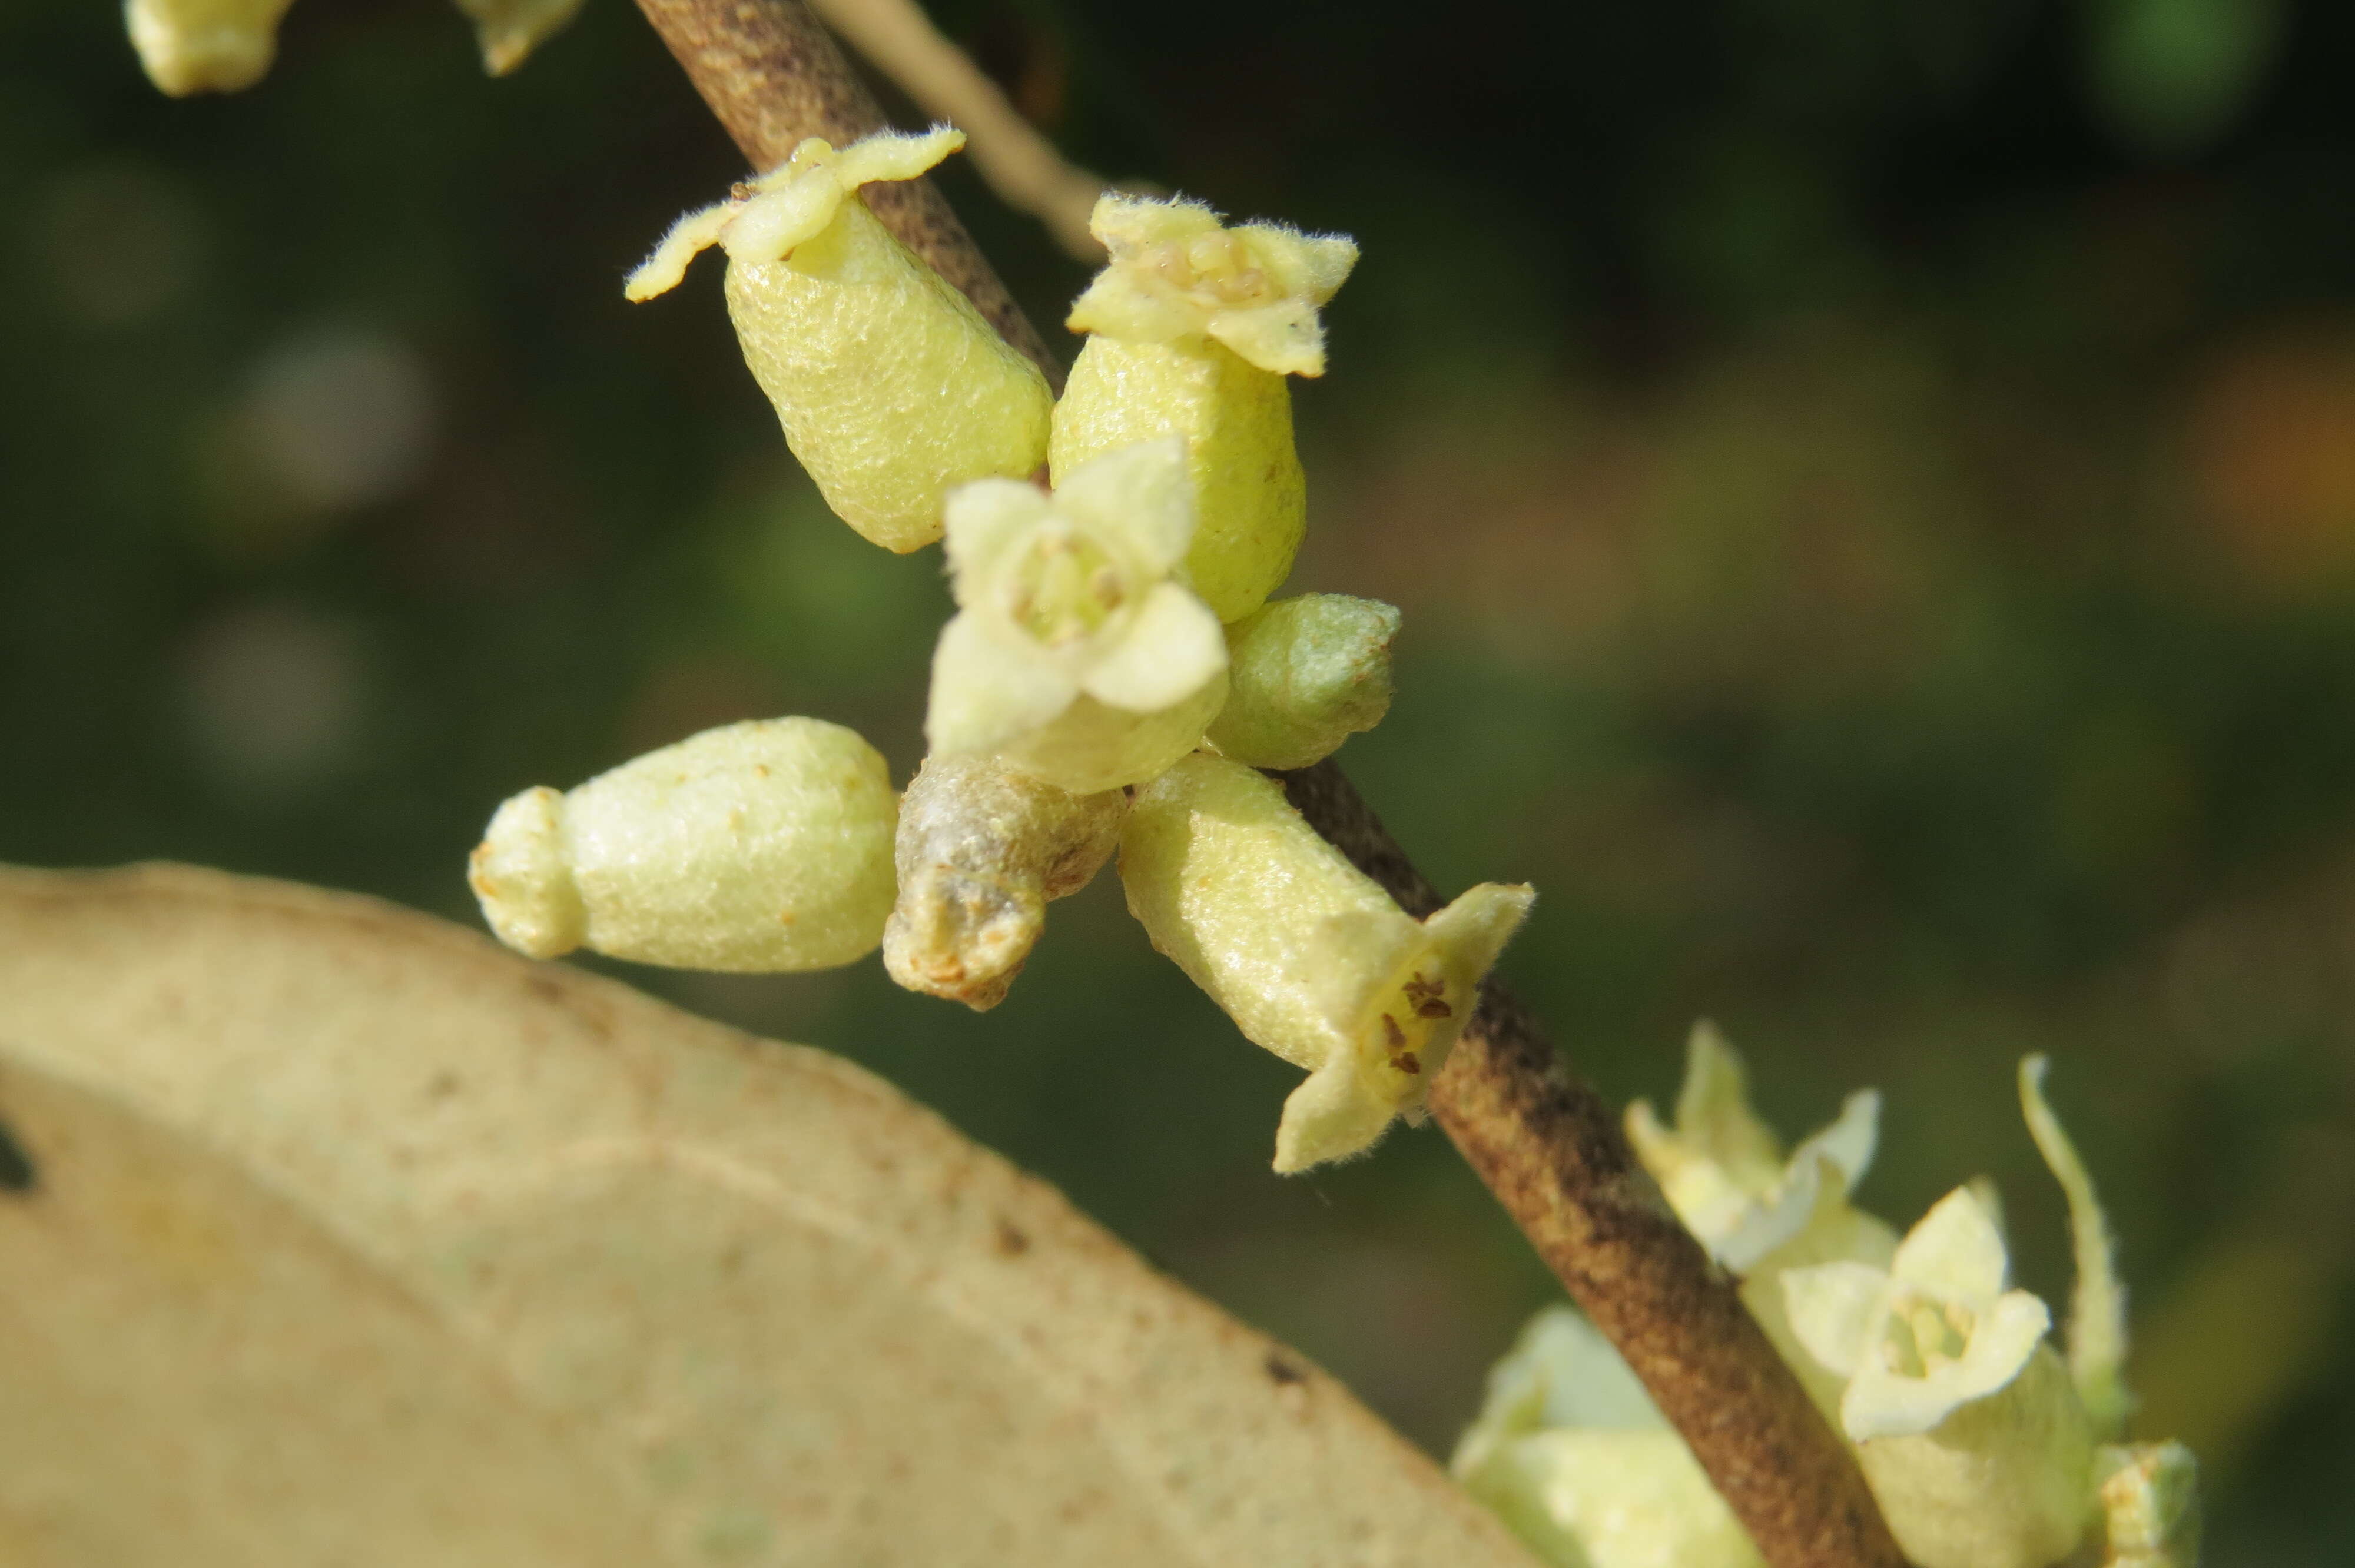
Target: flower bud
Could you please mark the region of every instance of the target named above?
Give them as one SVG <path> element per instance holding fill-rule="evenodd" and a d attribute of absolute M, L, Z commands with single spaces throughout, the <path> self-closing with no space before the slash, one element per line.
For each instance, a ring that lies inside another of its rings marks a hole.
<path fill-rule="evenodd" d="M 1307 236 L 1274 224 L 1249 224 L 1229 230 L 1204 204 L 1110 194 L 1099 200 L 1090 225 L 1111 260 L 1074 306 L 1066 324 L 1089 334 L 1054 412 L 1050 467 L 1059 476 L 1101 453 L 1168 433 L 1185 437 L 1200 520 L 1187 562 L 1195 588 L 1225 622 L 1257 609 L 1288 574 L 1305 526 L 1305 484 L 1294 441 L 1286 375 L 1321 376 L 1325 352 L 1317 309 L 1339 288 L 1356 260 L 1357 248 L 1346 238 Z"/>
<path fill-rule="evenodd" d="M 1287 1099 L 1276 1139 L 1274 1169 L 1286 1173 L 1366 1150 L 1399 1115 L 1420 1120 L 1427 1093 L 1475 1006 L 1479 982 L 1524 917 L 1534 895 L 1528 886 L 1480 884 L 1424 922 L 1404 914 L 1386 893 L 1314 832 L 1265 776 L 1229 759 L 1197 752 L 1138 790 L 1122 843 L 1121 872 L 1129 906 L 1155 944 L 1229 1013 L 1247 1038 L 1310 1073 Z"/>
<path fill-rule="evenodd" d="M 1208 737 L 1224 756 L 1255 768 L 1287 769 L 1305 768 L 1333 752 L 1351 735 L 1373 728 L 1386 714 L 1392 695 L 1390 648 L 1401 620 L 1399 609 L 1382 602 L 1331 594 L 1312 594 L 1268 603 L 1227 628 L 1231 683 L 1227 699 Z"/>
<path fill-rule="evenodd" d="M 506 944 L 536 958 L 552 958 L 583 946 L 614 958 L 674 967 L 737 971 L 806 970 L 845 965 L 876 948 L 893 900 L 892 847 L 897 805 L 882 758 L 853 731 L 810 717 L 739 722 L 633 759 L 565 794 L 543 787 L 523 792 L 501 806 L 472 859 L 470 881 L 493 929 Z"/>
<path fill-rule="evenodd" d="M 1120 789 L 1076 796 L 1007 767 L 993 758 L 928 758 L 902 797 L 897 837 L 898 900 L 884 931 L 884 960 L 890 975 L 900 986 L 987 1010 L 1003 999 L 1043 927 L 1046 904 L 1085 887 L 1115 849 L 1130 801 Z"/>
<path fill-rule="evenodd" d="M 250 86 L 267 73 L 274 58 L 276 30 L 292 0 L 126 0 L 125 17 L 129 36 L 153 84 L 167 95 L 184 96 L 204 91 L 230 92 Z"/>
<path fill-rule="evenodd" d="M 1529 1322 L 1511 1352 L 1491 1371 L 1483 1410 L 1457 1445 L 1450 1467 L 1467 1491 L 1489 1506 L 1542 1561 L 1558 1568 L 1758 1568 L 1759 1554 L 1682 1440 L 1666 1423 L 1630 1370 L 1603 1336 L 1568 1306 L 1545 1308 Z"/>
<path fill-rule="evenodd" d="M 881 132 L 837 151 L 818 138 L 803 142 L 787 164 L 751 183 L 728 201 L 683 217 L 626 284 L 630 300 L 646 300 L 677 285 L 695 253 L 717 242 L 730 254 L 725 294 L 748 366 L 775 408 L 789 445 L 837 514 L 869 540 L 905 554 L 941 537 L 943 499 L 954 486 L 989 476 L 1029 476 L 1045 461 L 1050 395 L 1039 369 L 1005 343 L 964 297 L 890 234 L 858 197 L 858 186 L 875 180 L 915 178 L 964 143 L 963 132 L 941 127 L 922 136 Z"/>
<path fill-rule="evenodd" d="M 582 0 L 455 0 L 459 9 L 474 23 L 485 69 L 494 76 L 506 75 L 517 69 L 540 43 L 568 25 L 579 11 Z"/>
<path fill-rule="evenodd" d="M 926 728 L 932 750 L 943 757 L 989 755 L 1073 794 L 1091 794 L 1143 781 L 1196 747 L 1226 694 L 1226 647 L 1217 618 L 1177 577 L 1194 524 L 1190 488 L 1179 443 L 1167 439 L 1110 453 L 1071 472 L 1051 497 L 1019 481 L 987 481 L 961 488 L 948 501 L 946 546 L 959 613 L 944 629 L 935 656 Z"/>
<path fill-rule="evenodd" d="M 2103 1542 L 2100 1568 L 2198 1568 L 2202 1533 L 2195 1457 L 2180 1443 L 2168 1442 L 2103 1447 L 2096 1451 L 2095 1467 Z"/>

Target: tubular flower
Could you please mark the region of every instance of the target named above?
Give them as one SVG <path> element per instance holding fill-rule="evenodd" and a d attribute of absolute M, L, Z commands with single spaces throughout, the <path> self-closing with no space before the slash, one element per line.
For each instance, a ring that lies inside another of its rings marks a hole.
<path fill-rule="evenodd" d="M 1333 752 L 1351 735 L 1371 729 L 1385 716 L 1392 696 L 1391 646 L 1400 626 L 1401 611 L 1387 603 L 1333 594 L 1312 594 L 1270 602 L 1227 628 L 1231 678 L 1227 702 L 1209 731 L 1209 740 L 1221 754 L 1260 768 L 1295 769 L 1309 766 Z"/>
<path fill-rule="evenodd" d="M 890 973 L 902 987 L 964 1002 L 981 1012 L 1002 1001 L 1044 926 L 1046 903 L 1085 887 L 1115 850 L 1130 801 L 1120 789 L 1076 796 L 986 758 L 928 758 L 902 797 L 897 841 L 898 899 L 884 933 L 884 959 Z"/>
<path fill-rule="evenodd" d="M 1713 1255 L 1741 1276 L 1743 1301 L 1827 1414 L 1835 1412 L 1845 1380 L 1806 1355 L 1787 1317 L 1781 1279 L 1785 1269 L 1842 1260 L 1886 1266 L 1897 1246 L 1897 1236 L 1884 1222 L 1850 1205 L 1848 1196 L 1870 1166 L 1877 1146 L 1879 1094 L 1870 1089 L 1849 1095 L 1837 1121 L 1806 1140 L 1785 1159 L 1777 1138 L 1751 1110 L 1742 1060 L 1712 1023 L 1703 1021 L 1692 1030 L 1673 1131 L 1662 1126 L 1648 1100 L 1631 1104 L 1625 1119 L 1631 1144 L 1683 1222 Z"/>
<path fill-rule="evenodd" d="M 920 136 L 881 132 L 837 151 L 818 138 L 804 141 L 787 164 L 751 183 L 728 201 L 684 216 L 627 281 L 627 297 L 645 301 L 676 286 L 693 255 L 716 242 L 729 253 L 726 298 L 748 366 L 775 408 L 790 446 L 837 514 L 871 541 L 905 554 L 941 537 L 943 499 L 955 485 L 991 476 L 1028 476 L 1045 461 L 1050 396 L 1039 368 L 1007 344 L 960 293 L 899 242 L 868 209 L 857 191 L 870 181 L 913 179 L 964 144 L 963 132 L 943 127 Z"/>
<path fill-rule="evenodd" d="M 1233 621 L 1258 608 L 1288 574 L 1305 526 L 1305 482 L 1295 448 L 1286 375 L 1320 376 L 1326 361 L 1318 308 L 1333 296 L 1355 263 L 1358 248 L 1347 238 L 1309 236 L 1278 225 L 1250 223 L 1229 230 L 1205 204 L 1110 194 L 1098 200 L 1090 227 L 1110 253 L 1110 262 L 1076 302 L 1066 324 L 1088 334 L 1054 414 L 1050 465 L 1058 476 L 1103 452 L 1172 432 L 1186 439 L 1201 521 L 1188 558 L 1193 582 L 1221 620 Z"/>
<path fill-rule="evenodd" d="M 266 75 L 274 58 L 277 27 L 292 0 L 127 0 L 124 12 L 128 33 L 153 85 L 168 95 L 182 96 L 208 91 L 230 92 L 250 86 Z"/>
<path fill-rule="evenodd" d="M 568 792 L 531 789 L 502 804 L 472 859 L 470 881 L 492 928 L 506 944 L 536 958 L 553 958 L 584 946 L 609 956 L 660 965 L 731 971 L 806 970 L 847 964 L 877 947 L 893 900 L 892 849 L 897 804 L 882 757 L 850 729 L 796 716 L 725 726 L 638 758 Z"/>
<path fill-rule="evenodd" d="M 1756 1568 L 1762 1559 L 1682 1440 L 1668 1425 L 1616 1351 L 1581 1316 L 1567 1306 L 1553 1306 L 1533 1317 L 1510 1353 L 1490 1372 L 1483 1409 L 1456 1446 L 1450 1468 L 1468 1492 L 1490 1507 L 1542 1561 L 1560 1568 Z"/>
<path fill-rule="evenodd" d="M 2049 1568 L 2074 1550 L 2084 1530 L 2092 1495 L 2094 1431 L 2063 1364 L 2044 1341 L 2051 1314 L 2041 1299 L 2007 1286 L 2009 1255 L 1993 1216 L 1967 1186 L 1944 1198 L 1901 1243 L 1887 1271 L 1850 1261 L 1788 1270 L 1782 1276 L 1792 1328 L 1816 1361 L 1848 1380 L 1838 1416 L 1901 1548 L 1922 1568 Z"/>
<path fill-rule="evenodd" d="M 2103 1446 L 2096 1451 L 2095 1466 L 2103 1552 L 2099 1568 L 2198 1568 L 2203 1524 L 2197 1489 L 2197 1463 L 2190 1450 L 2179 1442 Z"/>
<path fill-rule="evenodd" d="M 1480 884 L 1425 921 L 1417 921 L 1307 825 L 1267 777 L 1229 759 L 1197 752 L 1138 790 L 1122 842 L 1121 872 L 1129 906 L 1155 944 L 1232 1017 L 1245 1036 L 1311 1075 L 1287 1099 L 1276 1138 L 1274 1170 L 1288 1173 L 1366 1150 L 1399 1116 L 1420 1121 L 1427 1092 L 1474 1009 L 1479 982 L 1525 916 L 1535 895 L 1528 886 Z"/>
<path fill-rule="evenodd" d="M 959 613 L 944 629 L 936 652 L 926 728 L 932 752 L 944 757 L 988 755 L 1077 795 L 1142 782 L 1196 747 L 1225 694 L 1227 653 L 1219 622 L 1178 576 L 1195 521 L 1182 448 L 1167 439 L 1111 453 L 1070 473 L 1051 497 L 1019 481 L 987 481 L 963 487 L 948 500 L 946 546 Z"/>

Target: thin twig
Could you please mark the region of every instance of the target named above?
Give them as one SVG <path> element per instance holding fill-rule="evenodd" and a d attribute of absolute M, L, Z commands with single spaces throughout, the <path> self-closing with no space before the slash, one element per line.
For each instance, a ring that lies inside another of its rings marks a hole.
<path fill-rule="evenodd" d="M 1580 1305 L 1628 1361 L 1774 1568 L 1903 1568 L 1903 1562 L 1851 1457 L 1740 1301 L 1734 1284 L 1678 1223 L 1635 1158 L 1608 1104 L 1571 1073 L 1525 1010 L 1494 983 L 1430 1094 L 1434 1116 Z M 773 164 L 805 134 L 847 139 L 882 128 L 881 114 L 799 0 L 638 0 L 715 112 L 757 164 Z M 1420 917 L 1443 902 L 1332 762 L 1281 777 L 1292 802 L 1316 828 Z M 962 287 L 976 276 L 1004 292 L 960 226 L 952 217 L 900 230 L 904 240 Z M 1009 340 L 1045 361 L 1035 333 L 1017 313 Z"/>

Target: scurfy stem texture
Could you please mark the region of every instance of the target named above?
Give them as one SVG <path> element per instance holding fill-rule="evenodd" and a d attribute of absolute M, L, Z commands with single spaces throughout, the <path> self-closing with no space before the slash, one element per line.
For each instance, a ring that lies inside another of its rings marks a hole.
<path fill-rule="evenodd" d="M 1493 981 L 1430 1096 L 1431 1111 L 1575 1299 L 1630 1363 L 1774 1568 L 1903 1568 L 1904 1563 L 1852 1458 L 1742 1304 L 1733 1283 L 1679 1224 L 1636 1159 L 1609 1105 L 1571 1073 L 1524 1008 Z M 755 168 L 774 167 L 802 137 L 820 134 L 839 144 L 887 127 L 879 106 L 801 0 L 638 0 L 638 5 Z M 1061 369 L 935 189 L 923 180 L 870 186 L 865 194 L 879 217 L 1060 385 Z M 1442 901 L 1331 761 L 1277 778 L 1305 819 L 1418 918 L 1440 907 Z"/>

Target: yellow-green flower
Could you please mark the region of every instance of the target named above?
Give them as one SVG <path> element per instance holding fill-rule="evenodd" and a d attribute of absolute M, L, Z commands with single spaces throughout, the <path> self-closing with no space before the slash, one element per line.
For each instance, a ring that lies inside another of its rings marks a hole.
<path fill-rule="evenodd" d="M 836 513 L 869 540 L 903 554 L 941 537 L 944 498 L 954 486 L 990 476 L 1028 477 L 1045 462 L 1050 396 L 1039 368 L 1007 344 L 961 294 L 893 237 L 857 196 L 868 182 L 914 178 L 964 144 L 963 132 L 943 127 L 920 136 L 883 132 L 838 150 L 815 137 L 803 142 L 787 164 L 744 186 L 731 199 L 682 217 L 625 286 L 630 300 L 646 300 L 677 285 L 693 255 L 716 242 L 729 253 L 726 298 L 748 366 L 774 407 L 789 444 Z"/>
<path fill-rule="evenodd" d="M 936 652 L 926 729 L 932 751 L 946 757 L 988 754 L 1074 794 L 1088 794 L 1142 782 L 1195 748 L 1224 694 L 1227 652 L 1219 621 L 1182 581 L 1182 563 L 1194 524 L 1189 481 L 1179 443 L 1165 439 L 1109 454 L 1071 473 L 1051 496 L 1025 482 L 995 480 L 962 487 L 948 503 L 946 546 L 959 613 L 944 629 Z"/>
<path fill-rule="evenodd" d="M 1055 410 L 1050 463 L 1058 476 L 1099 454 L 1167 433 L 1185 438 L 1201 519 L 1188 558 L 1194 587 L 1224 621 L 1255 610 L 1287 576 L 1305 526 L 1305 484 L 1295 448 L 1286 375 L 1321 375 L 1325 361 L 1319 309 L 1339 287 L 1357 260 L 1355 242 L 1263 223 L 1224 228 L 1215 211 L 1198 202 L 1114 195 L 1100 199 L 1090 227 L 1110 253 L 1108 265 L 1075 304 L 1067 324 L 1090 334 Z"/>

